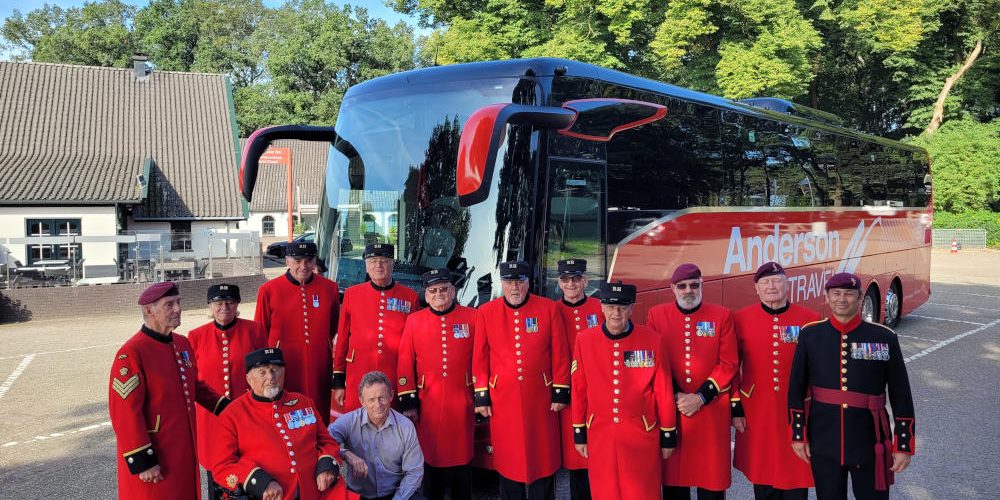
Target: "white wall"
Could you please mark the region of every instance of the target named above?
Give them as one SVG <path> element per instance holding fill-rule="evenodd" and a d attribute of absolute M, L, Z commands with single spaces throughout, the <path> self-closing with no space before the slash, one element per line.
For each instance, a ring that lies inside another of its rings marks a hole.
<path fill-rule="evenodd" d="M 116 210 L 114 206 L 0 206 L 0 238 L 26 238 L 26 220 L 39 218 L 81 219 L 81 236 L 113 236 L 117 234 Z M 117 255 L 117 244 L 113 242 L 84 242 L 81 249 L 84 260 L 84 274 L 88 266 L 114 266 Z M 0 247 L 0 254 L 10 250 L 10 259 L 16 259 L 27 265 L 27 244 L 8 244 L 5 250 Z M 0 257 L 1 263 L 4 257 Z"/>
<path fill-rule="evenodd" d="M 239 222 L 241 229 L 252 230 L 256 231 L 263 236 L 263 220 L 264 216 L 270 216 L 274 218 L 274 228 L 275 230 L 273 235 L 265 235 L 265 237 L 287 238 L 288 234 L 288 212 L 251 212 L 247 220 Z"/>

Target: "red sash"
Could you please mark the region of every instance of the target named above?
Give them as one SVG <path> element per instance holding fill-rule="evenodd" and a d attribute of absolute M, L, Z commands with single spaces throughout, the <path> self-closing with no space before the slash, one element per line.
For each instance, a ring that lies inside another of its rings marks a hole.
<path fill-rule="evenodd" d="M 866 409 L 870 411 L 873 417 L 875 432 L 875 484 L 876 490 L 887 491 L 889 486 L 894 483 L 894 475 L 891 470 L 892 462 L 892 455 L 885 450 L 892 450 L 892 440 L 888 420 L 888 415 L 885 408 L 886 398 L 884 393 L 876 396 L 857 392 L 837 390 L 813 386 L 811 386 L 813 401 L 824 403 Z"/>

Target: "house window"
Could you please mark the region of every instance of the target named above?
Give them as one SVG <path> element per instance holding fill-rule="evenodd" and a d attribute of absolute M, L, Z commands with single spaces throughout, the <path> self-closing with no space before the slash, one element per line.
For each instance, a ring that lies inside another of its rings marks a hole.
<path fill-rule="evenodd" d="M 275 222 L 274 217 L 270 216 L 264 216 L 262 220 L 262 231 L 263 235 L 272 236 L 275 234 Z"/>
<path fill-rule="evenodd" d="M 68 237 L 81 235 L 81 219 L 27 219 L 26 224 L 26 233 L 28 237 Z M 82 246 L 78 243 L 60 242 L 62 243 L 43 243 L 27 245 L 27 257 L 29 265 L 40 260 L 53 259 L 64 259 L 73 260 L 82 258 Z"/>
<path fill-rule="evenodd" d="M 192 252 L 191 229 L 191 222 L 187 221 L 183 221 L 181 222 L 171 222 L 170 227 L 171 243 L 170 250 L 173 252 Z"/>

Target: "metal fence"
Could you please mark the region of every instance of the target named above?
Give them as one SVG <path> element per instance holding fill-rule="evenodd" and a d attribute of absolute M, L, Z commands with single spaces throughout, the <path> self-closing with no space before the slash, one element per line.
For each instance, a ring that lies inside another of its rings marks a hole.
<path fill-rule="evenodd" d="M 10 238 L 0 238 L 0 244 L 9 249 L 11 245 L 24 245 L 28 250 L 28 260 L 26 264 L 16 259 L 8 252 L 0 266 L 0 287 L 22 287 L 72 285 L 124 282 L 172 281 L 262 274 L 261 242 L 259 234 L 254 231 L 233 231 L 225 232 L 210 230 L 192 233 L 142 230 L 138 231 L 125 231 L 113 236 L 87 236 L 75 235 Z M 100 277 L 92 276 L 97 268 L 101 269 Z"/>
<path fill-rule="evenodd" d="M 950 249 L 953 241 L 957 242 L 960 249 L 986 249 L 987 233 L 986 229 L 945 229 L 934 228 L 932 232 L 932 248 Z"/>

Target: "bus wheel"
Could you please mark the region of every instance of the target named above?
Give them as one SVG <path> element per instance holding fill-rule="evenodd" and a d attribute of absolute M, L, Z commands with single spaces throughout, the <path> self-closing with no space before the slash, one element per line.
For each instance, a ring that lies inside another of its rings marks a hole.
<path fill-rule="evenodd" d="M 899 323 L 901 316 L 901 298 L 899 282 L 894 280 L 886 293 L 885 300 L 885 313 L 884 324 L 891 328 L 895 328 Z"/>
<path fill-rule="evenodd" d="M 864 297 L 861 313 L 862 319 L 869 322 L 877 322 L 879 314 L 879 294 L 876 286 L 872 285 L 868 289 Z"/>

